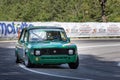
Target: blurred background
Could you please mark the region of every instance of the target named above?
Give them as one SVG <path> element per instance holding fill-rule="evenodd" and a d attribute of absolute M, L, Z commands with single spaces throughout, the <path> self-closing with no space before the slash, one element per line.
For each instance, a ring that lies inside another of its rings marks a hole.
<path fill-rule="evenodd" d="M 17 35 L 19 28 L 20 30 L 24 28 L 24 27 L 35 26 L 59 26 L 64 28 L 68 36 L 72 38 L 74 37 L 81 38 L 94 38 L 99 37 L 106 38 L 119 38 L 120 36 L 120 0 L 0 0 L 0 39 L 7 38 L 12 39 L 16 39 L 18 34 Z"/>

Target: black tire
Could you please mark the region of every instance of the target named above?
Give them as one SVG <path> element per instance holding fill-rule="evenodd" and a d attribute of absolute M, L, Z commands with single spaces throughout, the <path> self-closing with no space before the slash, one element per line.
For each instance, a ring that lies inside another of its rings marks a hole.
<path fill-rule="evenodd" d="M 26 55 L 25 54 L 24 65 L 27 67 L 32 67 L 32 63 L 30 61 L 29 57 Z"/>
<path fill-rule="evenodd" d="M 76 62 L 72 63 L 68 63 L 69 67 L 72 69 L 77 69 L 79 65 L 79 59 L 78 56 Z"/>
<path fill-rule="evenodd" d="M 16 57 L 16 63 L 20 63 L 20 59 L 19 61 L 18 57 Z"/>
<path fill-rule="evenodd" d="M 17 54 L 15 52 L 16 59 L 16 63 L 20 63 L 20 60 Z"/>

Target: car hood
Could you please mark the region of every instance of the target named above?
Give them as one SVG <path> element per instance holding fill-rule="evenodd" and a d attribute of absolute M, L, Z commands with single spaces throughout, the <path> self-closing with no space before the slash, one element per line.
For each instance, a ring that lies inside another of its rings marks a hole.
<path fill-rule="evenodd" d="M 72 43 L 58 42 L 46 42 L 48 43 L 44 42 L 46 43 L 36 42 L 38 43 L 30 43 L 28 44 L 28 48 L 34 48 L 32 49 L 36 48 L 34 49 L 39 48 L 76 48 L 76 45 Z"/>

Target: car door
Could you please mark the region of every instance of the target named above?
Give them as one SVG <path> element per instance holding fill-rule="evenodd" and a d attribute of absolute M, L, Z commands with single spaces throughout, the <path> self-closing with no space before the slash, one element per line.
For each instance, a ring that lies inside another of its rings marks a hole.
<path fill-rule="evenodd" d="M 25 54 L 25 48 L 26 36 L 26 32 L 27 34 L 26 30 L 23 30 L 21 33 L 20 40 L 19 38 L 17 46 L 18 51 L 18 55 L 22 60 L 24 58 Z"/>

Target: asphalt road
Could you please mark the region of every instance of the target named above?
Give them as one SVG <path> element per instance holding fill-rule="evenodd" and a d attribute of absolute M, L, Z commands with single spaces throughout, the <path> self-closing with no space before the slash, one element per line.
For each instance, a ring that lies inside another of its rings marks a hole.
<path fill-rule="evenodd" d="M 27 68 L 22 64 L 16 64 L 15 61 L 15 57 L 14 52 L 15 50 L 14 45 L 15 47 L 15 42 L 0 42 L 0 80 L 41 80 L 39 79 L 44 80 L 120 80 L 120 44 L 120 40 L 118 39 L 114 39 L 116 40 L 78 40 L 72 41 L 72 42 L 77 44 L 78 48 L 79 58 L 80 64 L 78 69 L 69 69 L 68 65 L 66 64 L 54 66 L 38 66 L 31 68 Z"/>

